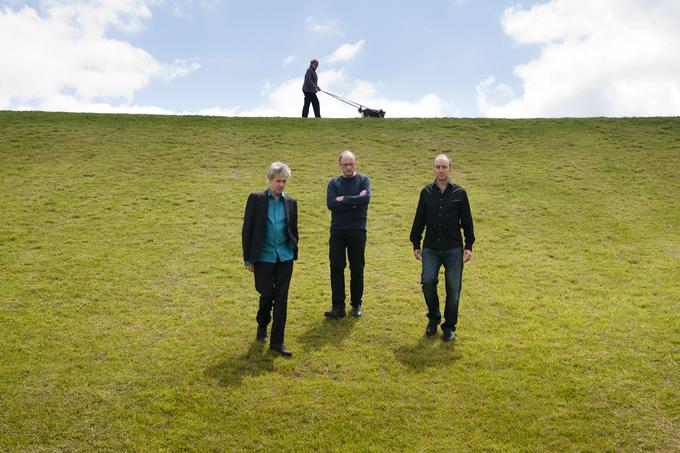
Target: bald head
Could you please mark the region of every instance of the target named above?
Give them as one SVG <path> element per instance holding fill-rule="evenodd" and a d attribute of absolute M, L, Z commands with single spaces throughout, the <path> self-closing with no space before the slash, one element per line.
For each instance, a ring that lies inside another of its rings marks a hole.
<path fill-rule="evenodd" d="M 356 173 L 357 160 L 355 155 L 351 150 L 346 150 L 341 152 L 339 156 L 339 166 L 343 177 L 353 177 Z"/>
<path fill-rule="evenodd" d="M 451 160 L 446 154 L 441 154 L 435 157 L 433 167 L 434 173 L 438 184 L 443 188 L 447 183 L 448 185 L 449 177 L 452 168 L 452 164 Z"/>
<path fill-rule="evenodd" d="M 351 158 L 355 163 L 357 159 L 355 155 L 352 151 L 348 150 L 345 150 L 340 153 L 338 160 L 339 163 L 342 163 L 344 157 L 346 157 Z"/>
<path fill-rule="evenodd" d="M 435 157 L 433 164 L 436 168 L 438 161 L 441 163 L 446 162 L 448 165 L 450 169 L 452 165 L 452 162 L 450 158 L 445 154 L 440 154 Z"/>

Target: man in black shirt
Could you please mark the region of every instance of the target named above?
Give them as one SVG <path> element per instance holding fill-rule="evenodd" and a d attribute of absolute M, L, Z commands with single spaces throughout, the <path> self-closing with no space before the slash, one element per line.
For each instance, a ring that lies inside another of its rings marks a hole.
<path fill-rule="evenodd" d="M 422 260 L 421 282 L 424 296 L 428 309 L 428 323 L 426 329 L 426 336 L 434 335 L 441 320 L 441 315 L 437 290 L 438 276 L 441 265 L 445 267 L 446 299 L 444 314 L 445 321 L 441 326 L 444 333 L 444 340 L 449 341 L 455 339 L 459 301 L 462 284 L 463 263 L 469 261 L 472 256 L 472 246 L 475 240 L 472 217 L 467 194 L 463 188 L 453 183 L 449 178 L 452 166 L 450 158 L 441 153 L 434 160 L 435 181 L 422 188 L 410 236 L 414 249 L 414 255 L 417 260 Z M 421 251 L 421 239 L 424 228 L 426 232 Z M 461 228 L 465 237 L 464 246 Z"/>

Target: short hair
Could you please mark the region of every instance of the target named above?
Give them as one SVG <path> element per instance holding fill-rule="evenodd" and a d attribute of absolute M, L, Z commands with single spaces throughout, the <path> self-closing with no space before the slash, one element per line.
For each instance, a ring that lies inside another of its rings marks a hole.
<path fill-rule="evenodd" d="M 436 156 L 433 162 L 433 166 L 435 164 L 437 160 L 441 159 L 445 159 L 448 161 L 450 169 L 451 167 L 452 169 L 452 161 L 448 155 L 444 154 L 440 154 Z"/>
<path fill-rule="evenodd" d="M 286 177 L 291 177 L 291 171 L 288 165 L 284 163 L 280 162 L 275 162 L 270 165 L 267 176 L 269 181 L 270 181 L 280 175 L 284 175 Z"/>
<path fill-rule="evenodd" d="M 355 162 L 357 161 L 356 155 L 351 151 L 349 150 L 344 150 L 339 154 L 338 161 L 340 163 L 342 159 L 343 156 L 348 155 L 352 157 Z"/>
<path fill-rule="evenodd" d="M 316 59 L 312 59 L 310 62 L 310 66 L 315 63 L 318 65 L 319 61 Z"/>

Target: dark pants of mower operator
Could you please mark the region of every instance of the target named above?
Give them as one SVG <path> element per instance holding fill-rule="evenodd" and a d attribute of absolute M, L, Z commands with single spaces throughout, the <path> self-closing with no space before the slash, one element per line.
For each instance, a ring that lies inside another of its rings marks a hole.
<path fill-rule="evenodd" d="M 288 293 L 293 269 L 293 259 L 288 261 L 273 263 L 257 262 L 254 267 L 255 289 L 260 294 L 259 305 L 259 309 L 256 318 L 259 326 L 267 326 L 272 319 L 271 313 L 273 307 L 273 320 L 270 343 L 273 345 L 280 345 L 284 343 L 284 333 L 286 321 Z"/>
<path fill-rule="evenodd" d="M 445 270 L 446 298 L 444 310 L 445 321 L 440 328 L 445 331 L 450 330 L 455 332 L 458 316 L 459 301 L 462 285 L 463 259 L 463 251 L 462 247 L 452 249 L 438 250 L 422 248 L 422 271 L 421 280 L 423 293 L 428 309 L 428 317 L 431 323 L 440 324 L 441 316 L 437 287 L 439 271 L 443 263 Z"/>
<path fill-rule="evenodd" d="M 316 93 L 304 92 L 304 103 L 302 113 L 302 117 L 307 118 L 309 113 L 309 108 L 311 102 L 313 109 L 315 117 L 320 118 L 320 104 Z"/>
<path fill-rule="evenodd" d="M 365 260 L 364 256 L 366 241 L 366 231 L 360 230 L 339 230 L 331 233 L 329 241 L 329 252 L 331 275 L 332 303 L 334 308 L 345 310 L 345 288 L 344 271 L 346 264 L 346 254 L 349 261 L 350 273 L 350 293 L 352 306 L 361 306 L 364 283 L 364 270 Z"/>

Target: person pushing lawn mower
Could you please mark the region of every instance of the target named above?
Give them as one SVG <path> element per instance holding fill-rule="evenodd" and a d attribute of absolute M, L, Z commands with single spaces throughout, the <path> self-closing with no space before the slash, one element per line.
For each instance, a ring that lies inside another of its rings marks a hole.
<path fill-rule="evenodd" d="M 357 108 L 358 112 L 364 117 L 384 118 L 386 113 L 383 109 L 372 109 L 350 100 L 341 97 L 337 95 L 320 89 L 318 85 L 318 76 L 316 72 L 320 62 L 316 59 L 312 59 L 308 68 L 305 74 L 302 90 L 304 95 L 304 101 L 302 113 L 303 118 L 308 118 L 310 103 L 312 106 L 315 117 L 320 118 L 320 104 L 316 92 L 322 92 L 353 107 Z"/>

